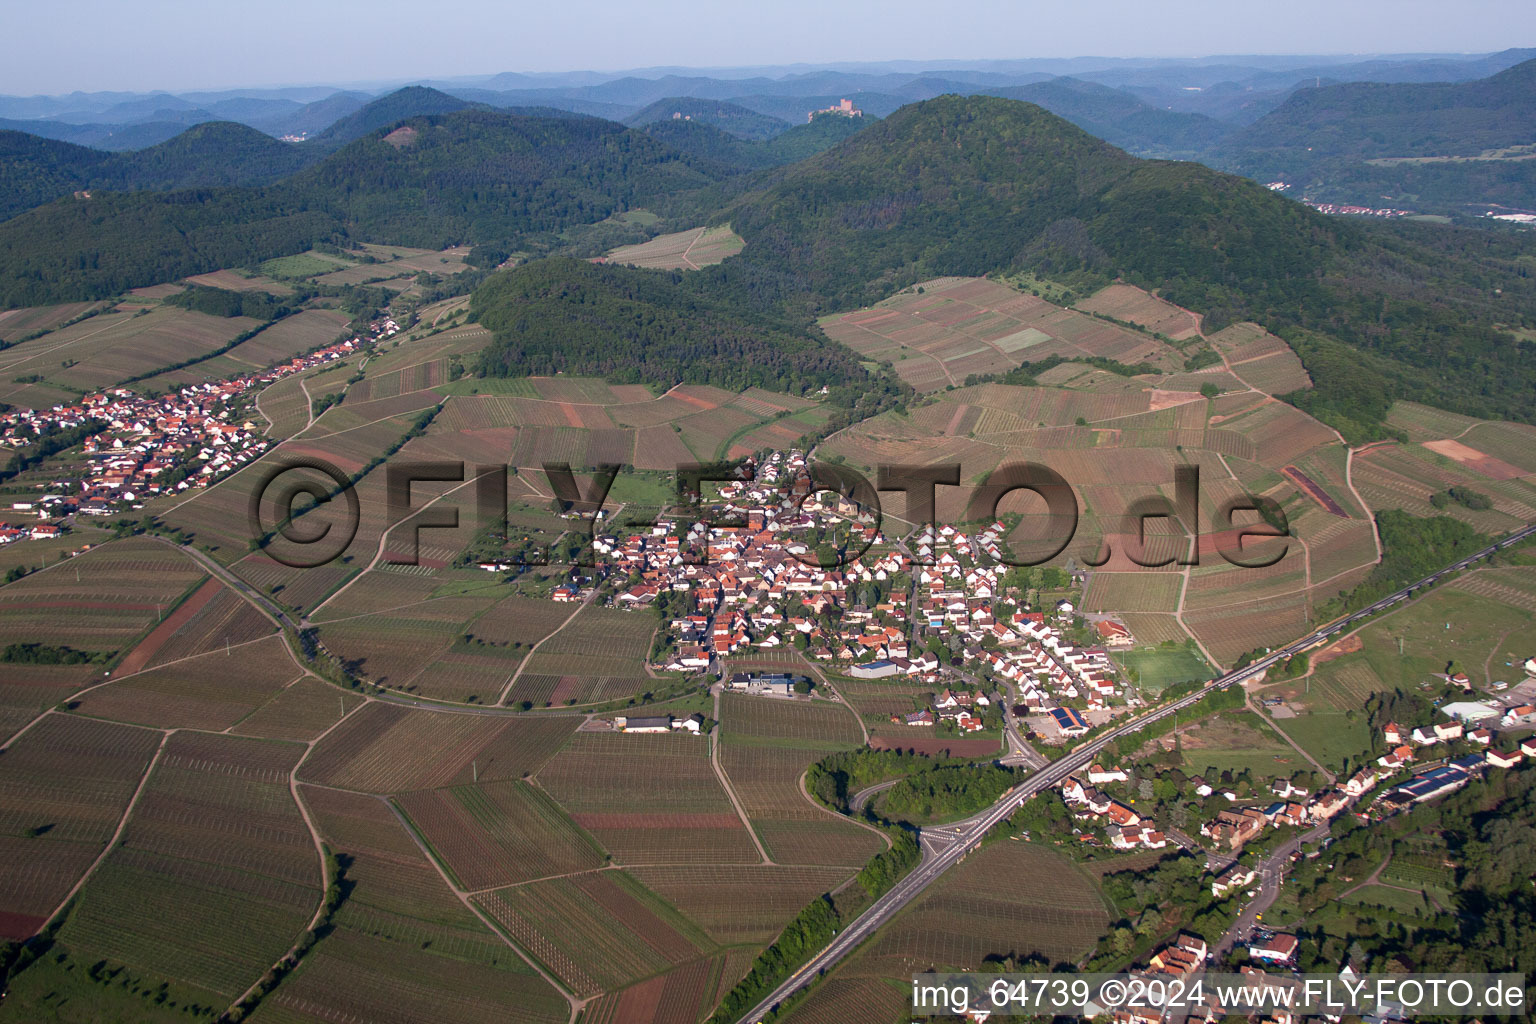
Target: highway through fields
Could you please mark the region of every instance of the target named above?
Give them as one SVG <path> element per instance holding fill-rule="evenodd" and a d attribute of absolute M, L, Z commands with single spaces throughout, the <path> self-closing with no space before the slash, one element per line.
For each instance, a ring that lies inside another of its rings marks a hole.
<path fill-rule="evenodd" d="M 923 892 L 933 882 L 979 846 L 987 831 L 1013 814 L 1029 798 L 1056 785 L 1094 760 L 1109 745 L 1190 707 L 1212 692 L 1251 680 L 1275 664 L 1352 629 L 1358 622 L 1409 599 L 1422 589 L 1536 533 L 1534 523 L 1347 616 L 1339 618 L 1240 669 L 1223 675 L 1184 697 L 1143 714 L 1104 733 L 1053 762 L 1011 790 L 984 812 L 939 830 L 939 835 L 955 837 L 950 841 L 924 842 L 924 860 L 843 930 L 830 943 L 740 1019 L 742 1024 L 754 1024 L 776 1006 L 826 972 Z"/>

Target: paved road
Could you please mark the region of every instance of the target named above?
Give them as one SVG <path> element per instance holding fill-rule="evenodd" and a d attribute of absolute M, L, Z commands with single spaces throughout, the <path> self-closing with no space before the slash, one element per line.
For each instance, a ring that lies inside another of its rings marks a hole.
<path fill-rule="evenodd" d="M 1322 822 L 1305 833 L 1293 837 L 1275 850 L 1257 865 L 1258 877 L 1258 891 L 1213 950 L 1213 963 L 1218 963 L 1237 942 L 1251 934 L 1259 916 L 1270 908 L 1278 897 L 1285 867 L 1291 856 L 1305 844 L 1317 841 L 1329 832 L 1329 822 Z"/>
<path fill-rule="evenodd" d="M 944 873 L 977 847 L 988 830 L 1008 817 L 1030 797 L 1063 781 L 1067 776 L 1087 766 L 1111 743 L 1190 707 L 1211 692 L 1248 681 L 1271 666 L 1353 628 L 1358 622 L 1412 597 L 1420 589 L 1536 533 L 1534 523 L 1481 550 L 1415 582 L 1357 612 L 1326 625 L 1240 669 L 1217 678 L 1204 687 L 1176 701 L 1129 720 L 1057 760 L 1005 794 L 993 807 L 962 824 L 963 836 L 937 850 L 925 842 L 925 860 L 842 931 L 826 947 L 740 1019 L 743 1024 L 752 1024 L 771 1011 L 773 1007 L 834 966 Z"/>
<path fill-rule="evenodd" d="M 876 794 L 890 788 L 903 781 L 903 777 L 898 777 L 868 787 L 853 794 L 849 800 L 850 814 L 859 814 L 867 802 Z"/>

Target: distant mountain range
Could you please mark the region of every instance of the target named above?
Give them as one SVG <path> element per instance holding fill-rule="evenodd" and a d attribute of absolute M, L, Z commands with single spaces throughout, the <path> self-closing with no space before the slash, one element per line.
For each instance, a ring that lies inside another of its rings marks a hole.
<path fill-rule="evenodd" d="M 1479 203 L 1536 207 L 1536 161 L 1369 165 L 1364 160 L 1462 155 L 1535 141 L 1530 84 L 1536 73 L 1514 69 L 1536 51 L 1514 49 L 1482 56 L 1415 55 L 1354 60 L 1317 57 L 1228 57 L 1197 60 L 1082 59 L 945 64 L 907 62 L 813 69 L 770 68 L 747 72 L 535 75 L 508 74 L 418 84 L 376 95 L 318 87 L 174 94 L 78 93 L 60 97 L 0 97 L 0 129 L 120 153 L 156 148 L 207 122 L 235 122 L 272 136 L 306 139 L 303 157 L 281 159 L 269 152 L 244 167 L 219 168 L 212 135 L 204 132 L 185 143 L 185 174 L 171 149 L 150 157 L 151 173 L 140 160 L 105 161 L 9 139 L 0 145 L 0 218 L 81 187 L 164 188 L 270 182 L 384 126 L 412 117 L 473 109 L 594 117 L 647 129 L 676 118 L 721 130 L 739 140 L 762 143 L 806 122 L 808 113 L 850 98 L 868 120 L 886 117 L 910 103 L 950 94 L 984 94 L 1033 102 L 1134 155 L 1197 160 L 1263 180 L 1288 182 L 1291 196 L 1440 213 L 1469 211 Z M 708 133 L 671 130 L 672 141 L 685 151 L 741 170 L 774 166 L 787 153 L 808 154 L 806 134 L 776 154 L 715 140 Z M 247 137 L 229 133 L 231 161 L 251 159 L 254 143 Z"/>
<path fill-rule="evenodd" d="M 1347 83 L 1297 90 L 1285 103 L 1250 126 L 1227 135 L 1201 156 L 1207 163 L 1261 180 L 1285 182 L 1293 192 L 1327 200 L 1453 212 L 1474 204 L 1536 208 L 1536 60 L 1532 59 L 1481 80 L 1453 83 Z"/>
<path fill-rule="evenodd" d="M 461 89 L 457 94 L 417 84 L 368 100 L 364 93 L 340 92 L 302 102 L 303 95 L 219 95 L 68 98 L 71 109 L 126 123 L 0 120 L 0 219 L 83 189 L 165 189 L 271 184 L 324 160 L 339 148 L 410 118 L 476 110 L 549 117 L 600 117 L 649 132 L 716 177 L 771 167 L 806 157 L 910 103 L 948 94 L 978 93 L 1035 103 L 1133 155 L 1200 161 L 1267 182 L 1282 181 L 1292 197 L 1441 213 L 1474 212 L 1478 205 L 1536 208 L 1536 161 L 1520 148 L 1536 141 L 1536 61 L 1527 61 L 1478 80 L 1454 82 L 1388 81 L 1292 85 L 1279 105 L 1249 124 L 1146 102 L 1166 81 L 1207 80 L 1243 69 L 1234 65 L 1122 67 L 1098 74 L 1141 81 L 1134 89 L 1066 76 L 999 86 L 995 72 L 974 72 L 951 76 L 823 71 L 779 78 L 629 77 L 565 88 Z M 1530 51 L 1508 51 L 1475 60 L 1386 61 L 1329 67 L 1335 73 L 1361 66 L 1380 76 L 1407 79 L 1490 67 Z M 847 90 L 864 115 L 806 133 L 806 115 L 844 98 L 826 88 L 838 84 L 889 91 Z M 704 94 L 753 90 L 730 99 L 668 92 L 634 110 L 625 104 L 661 92 L 690 89 Z M 308 138 L 300 145 L 280 143 L 269 136 L 283 126 Z M 1295 71 L 1250 69 L 1252 81 L 1272 82 Z M 1451 160 L 1514 147 L 1496 159 Z M 0 101 L 0 111 L 19 105 L 34 110 L 38 101 Z"/>
<path fill-rule="evenodd" d="M 1286 331 L 1320 384 L 1308 399 L 1314 411 L 1343 426 L 1376 422 L 1391 395 L 1419 391 L 1509 415 L 1527 416 L 1526 354 L 1491 325 L 1536 320 L 1536 300 L 1510 285 L 1492 299 L 1482 285 L 1507 246 L 1492 234 L 1474 244 L 1453 228 L 1378 238 L 1249 182 L 1192 162 L 1140 160 L 1033 104 L 1001 97 L 950 95 L 906 105 L 885 120 L 824 117 L 760 141 L 742 139 L 703 121 L 666 118 L 643 129 L 555 110 L 531 113 L 492 109 L 425 88 L 409 88 L 374 102 L 340 122 L 329 143 L 283 144 L 236 125 L 204 125 L 161 146 L 131 154 L 107 154 L 16 133 L 1 164 L 40 189 L 99 188 L 89 199 L 67 196 L 0 222 L 0 303 L 18 306 L 101 296 L 220 267 L 245 266 L 321 243 L 367 240 L 428 247 L 464 244 L 505 252 L 559 253 L 616 214 L 645 207 L 678 224 L 730 224 L 748 243 L 742 253 L 697 278 L 745 307 L 799 312 L 853 308 L 925 277 L 1026 269 L 1085 289 L 1119 278 L 1153 288 L 1218 324 L 1246 317 Z M 1055 81 L 1050 91 L 1107 126 L 1134 125 L 1148 110 L 1096 87 Z"/>

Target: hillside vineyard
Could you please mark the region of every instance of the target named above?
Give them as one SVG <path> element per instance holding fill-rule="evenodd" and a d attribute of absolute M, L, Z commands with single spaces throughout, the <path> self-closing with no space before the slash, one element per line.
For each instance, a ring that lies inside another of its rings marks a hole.
<path fill-rule="evenodd" d="M 1129 996 L 1154 984 L 1307 992 L 1307 983 L 1475 977 L 1484 1000 L 1459 1020 L 1511 1012 L 1535 969 L 1536 775 L 1536 316 L 1533 51 L 1372 57 L 1059 58 L 473 76 L 389 86 L 0 95 L 0 1023 L 734 1024 L 911 1021 L 935 997 L 1006 995 L 1002 1010 L 1132 1022 L 1298 1019 L 1222 997 L 1175 1016 Z M 669 45 L 636 23 L 632 41 L 664 63 Z M 1041 1006 L 1047 980 L 1071 1003 Z"/>

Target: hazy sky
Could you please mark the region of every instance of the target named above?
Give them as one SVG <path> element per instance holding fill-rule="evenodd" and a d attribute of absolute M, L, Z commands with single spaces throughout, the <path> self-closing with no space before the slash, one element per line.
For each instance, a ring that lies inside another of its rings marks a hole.
<path fill-rule="evenodd" d="M 758 0 L 744 3 L 733 0 L 449 0 L 267 0 L 255 3 L 226 0 L 0 0 L 7 56 L 0 64 L 0 93 L 25 95 L 104 90 L 182 90 L 288 84 L 351 83 L 517 71 L 608 70 L 669 65 L 696 67 L 907 59 L 1306 53 L 1483 52 L 1536 44 L 1536 5 L 1529 0 L 1266 0 L 1029 0 L 938 3 L 928 0 Z"/>

